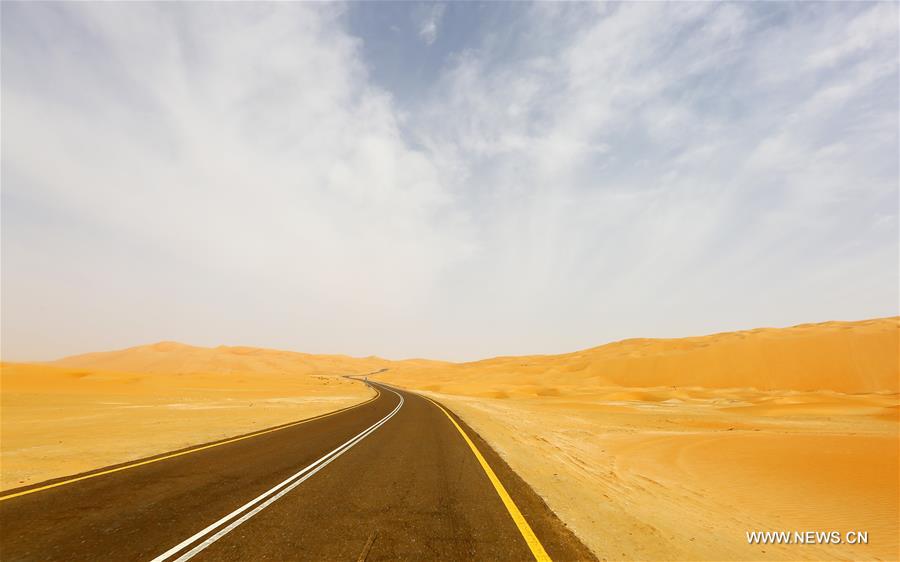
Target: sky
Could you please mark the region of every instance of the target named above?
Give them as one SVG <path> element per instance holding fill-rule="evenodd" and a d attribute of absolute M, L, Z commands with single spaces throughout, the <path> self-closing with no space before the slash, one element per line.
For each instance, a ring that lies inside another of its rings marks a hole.
<path fill-rule="evenodd" d="M 0 352 L 4 360 L 44 359 L 168 340 L 200 345 L 250 345 L 309 352 L 467 360 L 499 355 L 567 352 L 629 337 L 678 337 L 739 329 L 898 315 L 899 258 L 898 7 L 896 3 L 230 3 L 2 3 L 2 241 L 2 336 Z"/>

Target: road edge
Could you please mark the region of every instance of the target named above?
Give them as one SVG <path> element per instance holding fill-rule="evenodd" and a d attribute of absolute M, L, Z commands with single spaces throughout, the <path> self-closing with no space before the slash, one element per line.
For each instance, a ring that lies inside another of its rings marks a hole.
<path fill-rule="evenodd" d="M 348 411 L 363 406 L 376 400 L 381 394 L 379 390 L 373 386 L 364 383 L 366 387 L 375 390 L 375 395 L 362 402 L 318 415 L 216 440 L 197 444 L 148 456 L 73 474 L 50 479 L 35 483 L 10 489 L 0 492 L 0 502 L 99 476 L 122 471 L 216 447 L 285 429 Z M 365 382 L 347 375 L 345 378 Z"/>
<path fill-rule="evenodd" d="M 523 477 L 518 474 L 494 447 L 453 410 L 419 391 L 402 386 L 375 380 L 380 384 L 410 393 L 431 402 L 441 410 L 464 431 L 484 457 L 506 489 L 511 489 L 517 498 L 516 505 L 524 518 L 538 535 L 542 536 L 541 543 L 546 552 L 547 560 L 600 561 L 599 556 L 588 547 L 584 542 L 560 517 Z M 579 552 L 577 557 L 573 558 L 563 554 L 566 550 Z"/>

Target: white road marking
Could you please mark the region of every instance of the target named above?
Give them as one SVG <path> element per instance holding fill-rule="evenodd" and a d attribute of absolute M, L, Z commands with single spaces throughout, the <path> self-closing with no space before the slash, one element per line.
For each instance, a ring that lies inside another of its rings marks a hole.
<path fill-rule="evenodd" d="M 361 441 L 384 424 L 399 411 L 404 402 L 404 398 L 398 392 L 388 389 L 400 398 L 400 402 L 389 414 L 365 430 L 303 469 L 229 514 L 156 557 L 150 562 L 163 562 L 218 528 L 259 503 L 263 503 L 217 532 L 178 558 L 175 562 L 180 562 L 190 559 L 229 532 L 264 509 L 295 488 Z"/>

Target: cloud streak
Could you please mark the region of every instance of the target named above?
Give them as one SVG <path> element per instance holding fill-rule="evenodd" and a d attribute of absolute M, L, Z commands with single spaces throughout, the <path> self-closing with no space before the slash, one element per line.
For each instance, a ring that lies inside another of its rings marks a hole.
<path fill-rule="evenodd" d="M 437 3 L 427 5 L 427 10 L 419 28 L 419 37 L 428 45 L 432 45 L 436 40 L 438 36 L 439 28 L 442 19 L 446 8 L 446 4 Z"/>
<path fill-rule="evenodd" d="M 38 358 L 162 339 L 271 346 L 317 352 L 470 358 L 501 353 L 559 352 L 628 336 L 681 335 L 734 328 L 897 313 L 897 35 L 895 5 L 521 5 L 507 29 L 453 54 L 423 100 L 406 108 L 373 81 L 361 55 L 365 46 L 346 31 L 341 8 L 329 5 L 4 5 L 3 30 L 3 354 L 5 358 Z M 444 12 L 435 5 L 420 29 L 423 41 L 433 44 Z"/>

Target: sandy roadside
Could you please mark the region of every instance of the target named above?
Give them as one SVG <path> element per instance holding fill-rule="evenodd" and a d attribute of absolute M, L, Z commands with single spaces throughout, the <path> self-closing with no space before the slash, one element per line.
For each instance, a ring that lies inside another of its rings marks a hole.
<path fill-rule="evenodd" d="M 375 393 L 361 384 L 335 375 L 294 375 L 245 372 L 227 376 L 220 374 L 174 374 L 94 371 L 27 364 L 4 363 L 0 372 L 0 487 L 4 490 L 131 460 L 314 416 L 365 401 Z"/>
<path fill-rule="evenodd" d="M 487 440 L 602 560 L 726 560 L 863 559 L 896 560 L 898 556 L 898 430 L 895 395 L 841 397 L 829 396 L 824 407 L 818 395 L 791 396 L 812 408 L 759 413 L 709 397 L 674 403 L 606 399 L 602 396 L 511 398 L 474 398 L 430 392 L 426 393 L 450 407 Z M 869 545 L 748 546 L 745 532 L 760 530 L 810 530 L 869 531 Z"/>
<path fill-rule="evenodd" d="M 898 560 L 900 413 L 900 362 L 897 317 L 856 322 L 831 322 L 780 329 L 763 329 L 672 340 L 629 340 L 575 353 L 553 356 L 501 357 L 471 363 L 396 367 L 378 376 L 379 380 L 426 393 L 450 407 L 486 439 L 602 560 L 752 560 L 843 559 Z M 747 531 L 833 531 L 868 531 L 868 545 L 748 545 Z"/>

